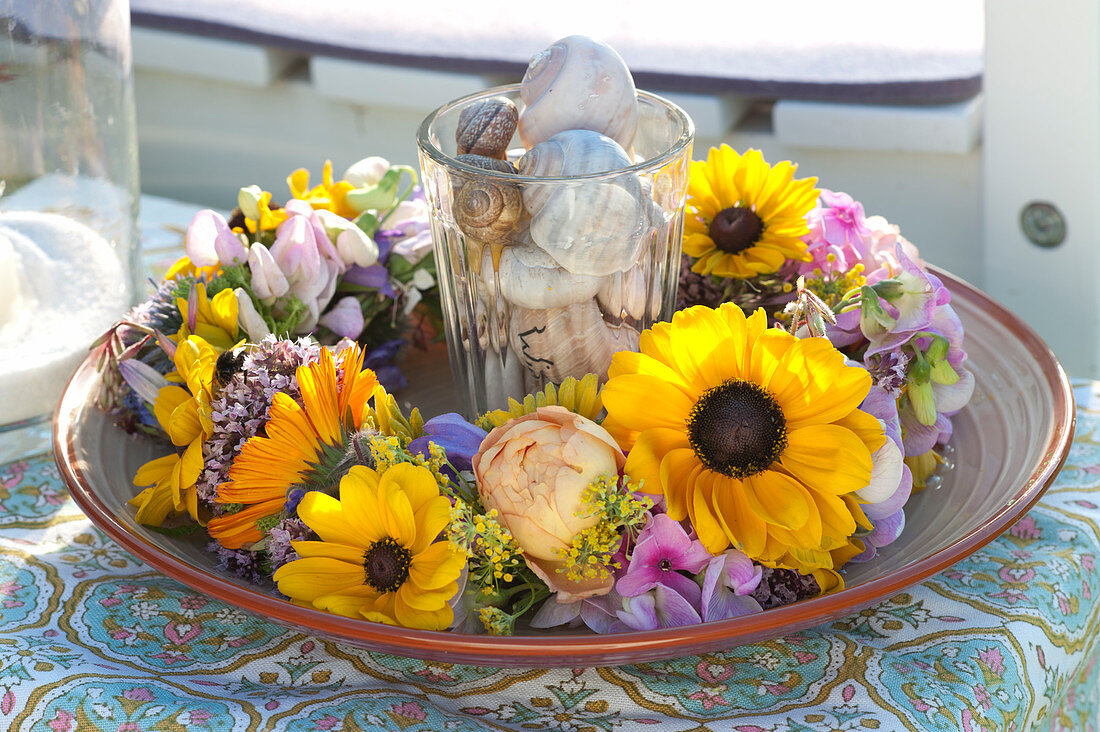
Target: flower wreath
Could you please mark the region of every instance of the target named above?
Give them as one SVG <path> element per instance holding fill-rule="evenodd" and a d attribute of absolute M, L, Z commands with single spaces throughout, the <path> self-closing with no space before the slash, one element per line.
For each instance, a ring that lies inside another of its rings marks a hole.
<path fill-rule="evenodd" d="M 412 170 L 374 157 L 357 162 L 337 182 L 327 162 L 319 185 L 311 188 L 305 169 L 289 175 L 290 200 L 281 206 L 257 186 L 242 189 L 229 219 L 209 210 L 197 214 L 187 231 L 186 250 L 148 300 L 133 310 L 98 343 L 105 384 L 100 403 L 127 429 L 165 439 L 171 450 L 137 470 L 136 521 L 175 536 L 204 530 L 224 569 L 323 611 L 414 628 L 510 634 L 519 622 L 538 628 L 582 624 L 599 633 L 676 626 L 745 615 L 842 588 L 844 564 L 869 560 L 901 534 L 909 493 L 935 482 L 954 415 L 974 391 L 949 293 L 896 228 L 844 194 L 818 189 L 787 161 L 771 167 L 755 149 L 741 155 L 724 145 L 692 165 L 677 313 L 642 333 L 639 352 L 618 352 L 607 373 L 567 380 L 470 422 L 453 413 L 423 420 L 417 408 L 405 414 L 392 394 L 407 384 L 396 363 L 399 349 L 438 338 L 439 304 L 425 205 Z"/>

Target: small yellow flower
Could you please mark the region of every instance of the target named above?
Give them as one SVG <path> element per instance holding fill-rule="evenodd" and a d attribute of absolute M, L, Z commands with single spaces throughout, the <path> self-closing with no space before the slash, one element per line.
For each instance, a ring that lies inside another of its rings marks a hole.
<path fill-rule="evenodd" d="M 181 277 L 185 277 L 189 276 L 197 278 L 203 278 L 208 281 L 219 274 L 221 270 L 220 264 L 203 267 L 198 267 L 192 263 L 188 256 L 184 255 L 173 264 L 164 275 L 164 280 L 177 280 Z"/>
<path fill-rule="evenodd" d="M 458 592 L 458 581 L 466 556 L 448 540 L 434 541 L 450 521 L 451 507 L 428 469 L 402 462 L 380 474 L 363 466 L 354 466 L 340 483 L 339 500 L 319 491 L 308 492 L 298 507 L 299 516 L 320 537 L 321 541 L 295 541 L 292 545 L 301 558 L 283 565 L 273 575 L 280 591 L 294 600 L 336 614 L 418 629 L 444 630 L 453 622 L 453 611 L 447 602 Z"/>
<path fill-rule="evenodd" d="M 271 209 L 270 205 L 272 194 L 264 190 L 260 195 L 257 205 L 260 215 L 259 221 L 246 217 L 245 222 L 246 227 L 250 233 L 256 234 L 258 229 L 262 232 L 276 229 L 289 216 L 283 208 Z"/>
<path fill-rule="evenodd" d="M 239 341 L 238 312 L 238 302 L 232 289 L 225 289 L 219 292 L 212 298 L 208 297 L 206 286 L 203 282 L 195 282 L 187 299 L 177 297 L 176 303 L 183 320 L 180 328 L 171 339 L 178 343 L 185 341 L 193 334 L 197 335 L 220 352 L 234 347 Z"/>
<path fill-rule="evenodd" d="M 741 156 L 726 144 L 710 150 L 706 162 L 694 161 L 691 165 L 688 194 L 688 214 L 685 219 L 684 252 L 697 259 L 692 271 L 720 277 L 743 279 L 776 272 L 789 260 L 807 261 L 806 248 L 800 237 L 808 233 L 805 217 L 817 200 L 816 178 L 793 180 L 797 166 L 787 160 L 770 167 L 759 151 L 751 149 Z"/>
<path fill-rule="evenodd" d="M 286 179 L 293 198 L 306 201 L 315 209 L 325 209 L 350 220 L 355 219 L 359 213 L 347 203 L 346 198 L 348 192 L 354 189 L 353 185 L 346 180 L 334 181 L 331 161 L 326 161 L 322 175 L 322 183 L 311 189 L 309 187 L 309 171 L 303 168 L 295 170 Z"/>
<path fill-rule="evenodd" d="M 178 346 L 174 358 L 176 369 L 170 376 L 187 386 L 170 384 L 159 389 L 153 411 L 158 422 L 174 445 L 185 448 L 181 454 L 173 454 L 151 461 L 140 468 L 134 478 L 134 485 L 148 487 L 128 502 L 138 508 L 136 520 L 143 524 L 160 525 L 170 513 L 187 511 L 194 519 L 201 522 L 198 510 L 196 485 L 202 466 L 202 444 L 211 435 L 210 393 L 218 351 L 198 336 L 190 336 Z"/>

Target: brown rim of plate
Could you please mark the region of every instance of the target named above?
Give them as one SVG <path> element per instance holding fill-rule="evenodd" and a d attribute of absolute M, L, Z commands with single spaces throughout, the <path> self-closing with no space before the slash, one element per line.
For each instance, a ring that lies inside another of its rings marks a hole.
<path fill-rule="evenodd" d="M 54 416 L 53 453 L 60 473 L 75 501 L 92 522 L 130 553 L 166 575 L 202 593 L 304 633 L 315 633 L 364 649 L 431 660 L 499 666 L 557 667 L 634 663 L 714 651 L 777 636 L 843 617 L 919 582 L 953 564 L 995 539 L 1030 509 L 1054 479 L 1067 457 L 1075 425 L 1075 412 L 1071 385 L 1053 352 L 1036 332 L 983 292 L 964 281 L 931 267 L 955 295 L 966 296 L 1018 337 L 1040 364 L 1054 398 L 1054 427 L 1043 458 L 1014 496 L 988 521 L 941 550 L 896 571 L 830 595 L 743 617 L 668 629 L 601 635 L 569 635 L 551 632 L 541 635 L 501 637 L 408 629 L 342 617 L 296 605 L 256 590 L 247 589 L 163 552 L 118 521 L 97 496 L 74 451 L 72 423 L 85 402 L 88 382 L 95 379 L 94 351 L 71 377 Z"/>

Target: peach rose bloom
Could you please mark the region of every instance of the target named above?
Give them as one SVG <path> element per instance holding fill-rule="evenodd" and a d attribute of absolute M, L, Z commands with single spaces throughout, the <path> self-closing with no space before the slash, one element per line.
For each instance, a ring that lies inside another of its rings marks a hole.
<path fill-rule="evenodd" d="M 607 431 L 593 421 L 557 406 L 537 408 L 535 413 L 514 419 L 493 430 L 482 443 L 473 461 L 480 497 L 486 510 L 497 509 L 499 522 L 508 529 L 518 542 L 528 566 L 556 592 L 560 603 L 608 593 L 615 582 L 610 575 L 578 582 L 567 581 L 559 551 L 568 551 L 576 534 L 597 523 L 598 517 L 588 515 L 582 496 L 591 482 L 601 476 L 619 473 L 625 464 L 625 456 Z"/>

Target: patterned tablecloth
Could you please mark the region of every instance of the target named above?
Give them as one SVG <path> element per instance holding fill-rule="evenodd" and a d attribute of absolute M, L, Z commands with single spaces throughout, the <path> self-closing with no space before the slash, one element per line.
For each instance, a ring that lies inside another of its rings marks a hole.
<path fill-rule="evenodd" d="M 1037 507 L 999 539 L 937 576 L 849 618 L 770 641 L 666 662 L 609 668 L 513 669 L 428 662 L 363 651 L 298 634 L 199 594 L 141 564 L 92 526 L 67 496 L 49 454 L 0 466 L 0 718 L 3 730 L 150 732 L 266 730 L 400 730 L 737 730 L 1096 730 L 1100 725 L 1100 683 L 1096 640 L 1100 624 L 1100 571 L 1100 383 L 1077 382 L 1078 421 L 1075 442 L 1064 469 Z M 176 240 L 146 249 L 147 260 L 179 246 Z"/>

